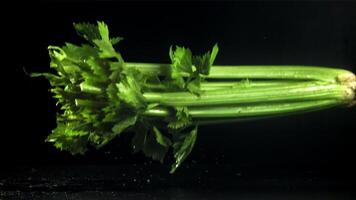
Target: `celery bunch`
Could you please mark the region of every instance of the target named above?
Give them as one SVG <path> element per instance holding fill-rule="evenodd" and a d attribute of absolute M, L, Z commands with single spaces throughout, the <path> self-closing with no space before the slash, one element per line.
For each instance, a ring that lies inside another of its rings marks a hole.
<path fill-rule="evenodd" d="M 90 144 L 98 149 L 125 132 L 132 134 L 132 146 L 134 152 L 141 151 L 147 156 L 162 163 L 169 149 L 173 150 L 175 162 L 172 166 L 171 173 L 175 171 L 191 152 L 196 141 L 198 125 L 203 124 L 250 120 L 318 110 L 338 106 L 349 106 L 355 103 L 356 78 L 352 72 L 341 69 L 311 66 L 218 66 L 213 64 L 218 52 L 218 45 L 214 46 L 212 50 L 202 55 L 195 55 L 187 48 L 176 46 L 169 49 L 170 64 L 125 62 L 120 53 L 113 47 L 123 39 L 119 37 L 110 37 L 107 25 L 99 21 L 97 25 L 85 23 L 73 24 L 79 35 L 88 41 L 84 44 L 78 45 L 67 43 L 62 47 L 54 46 L 48 47 L 53 73 L 35 73 L 31 76 L 45 76 L 52 86 L 51 90 L 62 110 L 57 116 L 57 126 L 48 137 L 47 141 L 53 143 L 57 148 L 76 154 L 84 154 Z"/>

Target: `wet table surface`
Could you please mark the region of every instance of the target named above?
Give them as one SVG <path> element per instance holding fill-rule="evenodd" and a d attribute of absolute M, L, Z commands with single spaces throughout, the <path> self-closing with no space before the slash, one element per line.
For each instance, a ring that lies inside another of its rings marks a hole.
<path fill-rule="evenodd" d="M 28 166 L 9 166 L 2 169 L 0 175 L 0 199 L 59 199 L 92 200 L 103 199 L 107 200 L 116 199 L 324 199 L 355 199 L 354 193 L 356 184 L 353 178 L 347 174 L 337 175 L 337 173 L 326 175 L 318 171 L 304 170 L 292 171 L 288 169 L 273 169 L 272 171 L 249 167 L 236 169 L 236 167 L 226 165 L 222 168 L 214 168 L 210 166 L 198 165 L 184 168 L 172 175 L 168 173 L 167 169 L 159 165 L 144 166 L 134 165 L 84 165 Z"/>

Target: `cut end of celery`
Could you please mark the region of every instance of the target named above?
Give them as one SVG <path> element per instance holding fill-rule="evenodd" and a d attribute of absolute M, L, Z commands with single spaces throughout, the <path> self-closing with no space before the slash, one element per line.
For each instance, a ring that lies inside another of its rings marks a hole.
<path fill-rule="evenodd" d="M 356 105 L 356 76 L 352 72 L 348 72 L 350 73 L 340 74 L 337 78 L 337 80 L 343 85 L 347 86 L 347 88 L 345 98 L 346 99 L 348 103 L 348 107 L 351 107 Z"/>
<path fill-rule="evenodd" d="M 355 100 L 356 102 L 355 95 L 355 90 L 351 89 L 352 88 L 347 88 L 345 91 L 345 99 L 348 104 L 348 106 L 352 106 L 355 105 Z"/>
<path fill-rule="evenodd" d="M 337 76 L 338 83 L 339 82 L 345 84 L 351 84 L 351 86 L 356 87 L 356 78 L 355 74 L 351 73 L 353 72 L 347 72 L 349 73 L 344 73 Z"/>

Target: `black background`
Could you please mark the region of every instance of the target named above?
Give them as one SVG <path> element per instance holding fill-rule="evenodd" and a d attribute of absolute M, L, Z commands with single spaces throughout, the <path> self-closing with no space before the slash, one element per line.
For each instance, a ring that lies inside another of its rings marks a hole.
<path fill-rule="evenodd" d="M 73 29 L 72 23 L 77 22 L 103 20 L 108 24 L 112 35 L 119 35 L 126 39 L 117 47 L 126 61 L 159 62 L 169 62 L 168 49 L 170 45 L 181 45 L 189 47 L 195 52 L 204 52 L 218 42 L 220 49 L 216 64 L 256 64 L 269 65 L 273 64 L 316 65 L 341 67 L 356 72 L 356 3 L 352 2 L 196 2 L 99 2 L 67 2 L 51 1 L 17 5 L 4 20 L 6 25 L 2 31 L 6 36 L 1 39 L 8 47 L 5 54 L 7 59 L 3 59 L 2 67 L 5 71 L 1 78 L 5 81 L 2 98 L 9 102 L 1 106 L 4 111 L 2 122 L 4 127 L 1 131 L 0 162 L 3 167 L 22 166 L 36 167 L 43 166 L 96 166 L 89 173 L 108 165 L 119 167 L 115 175 L 125 173 L 145 180 L 154 170 L 158 186 L 166 181 L 159 182 L 157 176 L 170 181 L 172 185 L 215 188 L 232 186 L 235 181 L 264 177 L 274 178 L 278 182 L 281 178 L 285 181 L 298 179 L 298 177 L 321 179 L 340 187 L 351 186 L 354 177 L 356 145 L 355 128 L 356 113 L 354 108 L 350 109 L 340 108 L 301 115 L 258 121 L 200 127 L 197 142 L 193 151 L 180 169 L 173 175 L 168 175 L 171 159 L 169 156 L 163 166 L 144 157 L 141 153 L 133 155 L 129 146 L 130 134 L 124 135 L 99 151 L 93 150 L 82 156 L 72 156 L 65 152 L 60 152 L 44 141 L 46 137 L 55 126 L 55 103 L 48 91 L 49 85 L 46 80 L 29 78 L 24 72 L 41 72 L 49 70 L 49 60 L 46 48 L 50 45 L 61 45 L 66 41 L 77 43 L 82 42 Z M 214 185 L 214 180 L 221 180 L 218 185 Z M 17 173 L 27 174 L 21 170 Z"/>

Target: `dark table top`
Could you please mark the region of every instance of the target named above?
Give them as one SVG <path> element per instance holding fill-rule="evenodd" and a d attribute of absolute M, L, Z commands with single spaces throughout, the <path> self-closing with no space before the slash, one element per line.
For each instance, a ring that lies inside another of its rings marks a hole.
<path fill-rule="evenodd" d="M 256 166 L 242 166 L 238 168 L 234 165 L 224 165 L 216 166 L 199 164 L 193 165 L 187 165 L 173 175 L 169 174 L 163 165 L 145 163 L 144 165 L 133 164 L 113 165 L 57 165 L 35 166 L 9 166 L 1 170 L 0 177 L 0 199 L 130 199 L 339 199 L 353 199 L 355 184 L 354 175 L 349 173 L 324 171 L 313 169 L 296 169 L 266 167 L 262 169 Z"/>

